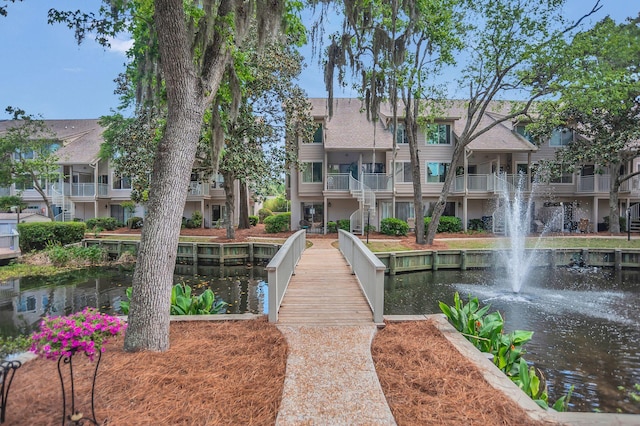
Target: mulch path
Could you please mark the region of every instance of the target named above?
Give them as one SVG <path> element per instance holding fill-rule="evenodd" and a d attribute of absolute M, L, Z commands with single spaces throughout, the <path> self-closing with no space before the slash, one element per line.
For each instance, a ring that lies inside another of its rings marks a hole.
<path fill-rule="evenodd" d="M 283 391 L 287 351 L 286 340 L 274 325 L 261 319 L 235 322 L 177 322 L 171 324 L 171 348 L 165 353 L 124 353 L 121 338 L 110 342 L 100 364 L 96 386 L 95 407 L 99 425 L 274 425 Z M 376 335 L 372 345 L 372 352 L 381 385 L 398 425 L 541 425 L 531 419 L 514 403 L 488 384 L 477 369 L 466 361 L 429 321 L 391 323 Z M 28 362 L 17 371 L 11 389 L 6 417 L 6 425 L 53 425 L 61 423 L 61 391 L 55 361 L 38 359 Z M 94 364 L 80 356 L 74 363 L 76 406 L 86 414 L 90 413 L 89 392 Z"/>

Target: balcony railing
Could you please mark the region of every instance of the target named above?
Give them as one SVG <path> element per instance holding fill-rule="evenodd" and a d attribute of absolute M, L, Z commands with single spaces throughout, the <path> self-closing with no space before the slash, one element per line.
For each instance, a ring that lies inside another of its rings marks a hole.
<path fill-rule="evenodd" d="M 392 190 L 392 181 L 390 176 L 380 173 L 366 173 L 362 175 L 362 183 L 373 191 L 388 191 Z M 331 173 L 327 175 L 326 189 L 330 191 L 350 191 L 350 173 Z"/>
<path fill-rule="evenodd" d="M 71 186 L 71 196 L 78 197 L 94 197 L 96 188 L 95 187 L 95 183 L 91 182 L 92 183 L 73 183 Z"/>
<path fill-rule="evenodd" d="M 199 182 L 190 182 L 188 194 L 190 196 L 198 196 L 209 195 L 210 190 L 209 192 L 210 185 L 208 184 L 203 183 Z"/>

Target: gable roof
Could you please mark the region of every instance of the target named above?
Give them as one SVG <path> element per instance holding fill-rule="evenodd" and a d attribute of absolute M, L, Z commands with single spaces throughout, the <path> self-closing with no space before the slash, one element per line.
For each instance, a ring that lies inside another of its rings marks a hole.
<path fill-rule="evenodd" d="M 43 120 L 46 126 L 50 129 L 57 139 L 61 141 L 63 146 L 56 151 L 60 164 L 91 164 L 97 161 L 98 156 L 103 139 L 102 134 L 105 129 L 98 124 L 99 119 L 69 119 L 67 120 Z M 0 135 L 10 128 L 19 125 L 20 121 L 8 120 L 0 121 Z"/>

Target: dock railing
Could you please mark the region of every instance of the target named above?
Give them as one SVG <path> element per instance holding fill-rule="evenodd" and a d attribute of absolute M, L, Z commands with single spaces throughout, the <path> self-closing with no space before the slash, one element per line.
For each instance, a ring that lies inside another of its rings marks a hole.
<path fill-rule="evenodd" d="M 283 299 L 288 285 L 292 275 L 295 275 L 295 268 L 298 263 L 306 245 L 306 230 L 303 229 L 290 236 L 266 267 L 268 274 L 268 315 L 269 321 L 275 323 L 278 318 L 278 311 Z"/>
<path fill-rule="evenodd" d="M 359 238 L 343 230 L 339 230 L 339 248 L 345 258 L 351 267 L 352 271 L 356 276 L 372 310 L 374 322 L 378 324 L 383 323 L 384 295 L 384 276 L 386 267 L 364 244 Z"/>

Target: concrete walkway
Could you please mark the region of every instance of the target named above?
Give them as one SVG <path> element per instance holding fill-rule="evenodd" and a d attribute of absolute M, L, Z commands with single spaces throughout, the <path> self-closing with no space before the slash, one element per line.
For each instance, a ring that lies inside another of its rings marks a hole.
<path fill-rule="evenodd" d="M 296 425 L 396 425 L 379 383 L 371 355 L 371 342 L 377 330 L 370 310 L 363 297 L 355 279 L 340 252 L 331 245 L 331 240 L 315 239 L 312 247 L 305 251 L 296 269 L 295 284 L 290 298 L 285 297 L 277 325 L 285 337 L 289 346 L 282 402 L 276 423 L 281 426 Z"/>

